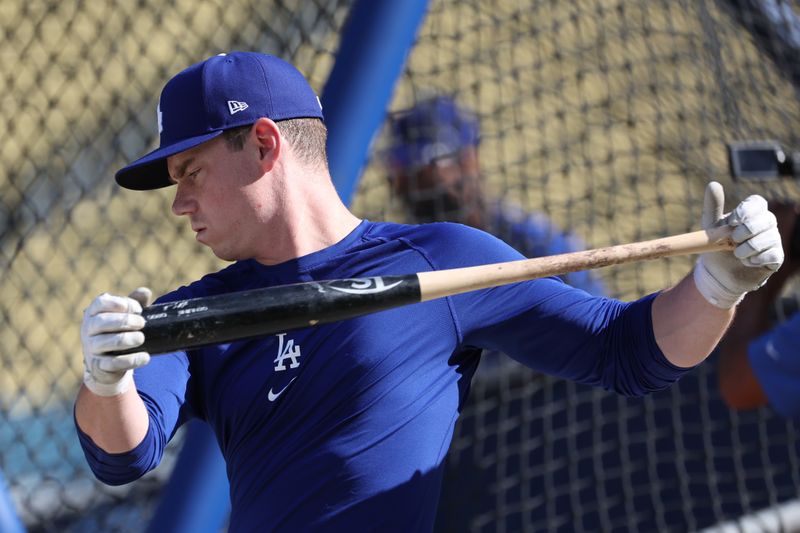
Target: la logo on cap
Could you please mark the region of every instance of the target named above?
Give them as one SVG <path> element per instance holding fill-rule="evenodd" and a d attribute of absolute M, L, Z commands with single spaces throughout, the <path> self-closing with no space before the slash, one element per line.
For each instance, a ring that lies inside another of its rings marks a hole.
<path fill-rule="evenodd" d="M 233 115 L 238 112 L 245 110 L 250 106 L 245 102 L 229 100 L 227 103 L 229 110 L 230 114 Z"/>

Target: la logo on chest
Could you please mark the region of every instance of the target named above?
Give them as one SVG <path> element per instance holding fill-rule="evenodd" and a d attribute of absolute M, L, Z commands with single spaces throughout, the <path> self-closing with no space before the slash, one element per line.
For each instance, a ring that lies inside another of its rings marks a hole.
<path fill-rule="evenodd" d="M 281 333 L 276 335 L 278 338 L 278 351 L 276 359 L 274 361 L 275 365 L 274 369 L 276 372 L 280 371 L 284 371 L 288 368 L 298 368 L 300 364 L 299 359 L 302 356 L 299 343 L 296 345 L 293 339 L 285 339 L 287 333 Z M 287 359 L 288 361 L 288 367 L 287 366 Z"/>

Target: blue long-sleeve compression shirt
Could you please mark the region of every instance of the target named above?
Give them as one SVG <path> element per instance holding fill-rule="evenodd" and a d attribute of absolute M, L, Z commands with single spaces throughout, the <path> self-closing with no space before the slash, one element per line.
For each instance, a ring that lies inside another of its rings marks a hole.
<path fill-rule="evenodd" d="M 96 476 L 111 485 L 131 482 L 158 464 L 166 444 L 180 425 L 193 416 L 209 422 L 225 457 L 231 489 L 230 531 L 424 531 L 433 528 L 444 462 L 456 420 L 484 348 L 501 351 L 535 370 L 635 396 L 666 387 L 685 372 L 669 363 L 656 345 L 651 322 L 652 295 L 631 303 L 593 296 L 551 277 L 419 303 L 335 323 L 201 349 L 153 357 L 149 365 L 135 371 L 135 383 L 150 415 L 149 429 L 142 443 L 126 454 L 106 454 L 79 430 L 82 447 Z M 466 226 L 444 223 L 413 226 L 364 221 L 341 242 L 318 252 L 270 267 L 251 261 L 241 261 L 161 298 L 167 301 L 305 281 L 411 273 L 522 259 L 520 254 L 496 238 Z"/>

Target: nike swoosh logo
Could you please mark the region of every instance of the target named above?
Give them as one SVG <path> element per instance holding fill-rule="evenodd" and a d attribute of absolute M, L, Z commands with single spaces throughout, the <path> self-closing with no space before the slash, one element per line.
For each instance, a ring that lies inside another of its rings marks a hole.
<path fill-rule="evenodd" d="M 296 378 L 296 377 L 290 380 L 283 389 L 282 389 L 276 393 L 274 393 L 271 388 L 268 392 L 268 399 L 270 402 L 274 402 L 289 386 Z"/>
<path fill-rule="evenodd" d="M 773 344 L 772 340 L 769 340 L 764 348 L 766 352 L 769 357 L 776 361 L 780 361 L 780 356 L 778 352 L 775 348 Z"/>

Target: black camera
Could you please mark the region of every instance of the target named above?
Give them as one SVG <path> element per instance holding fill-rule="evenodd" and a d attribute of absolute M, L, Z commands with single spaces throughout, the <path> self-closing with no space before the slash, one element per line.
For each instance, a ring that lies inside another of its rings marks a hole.
<path fill-rule="evenodd" d="M 778 141 L 766 140 L 768 141 L 755 141 L 733 142 L 728 144 L 730 170 L 733 178 L 740 180 L 771 180 L 783 178 L 800 178 L 800 154 L 790 152 L 784 149 Z"/>
<path fill-rule="evenodd" d="M 779 142 L 772 140 L 756 141 L 732 142 L 728 144 L 730 170 L 732 177 L 736 180 L 755 180 L 766 181 L 784 178 L 795 179 L 800 179 L 800 153 L 785 150 Z M 800 258 L 800 220 L 796 219 L 793 228 L 791 241 L 789 245 L 789 253 L 791 258 Z"/>

